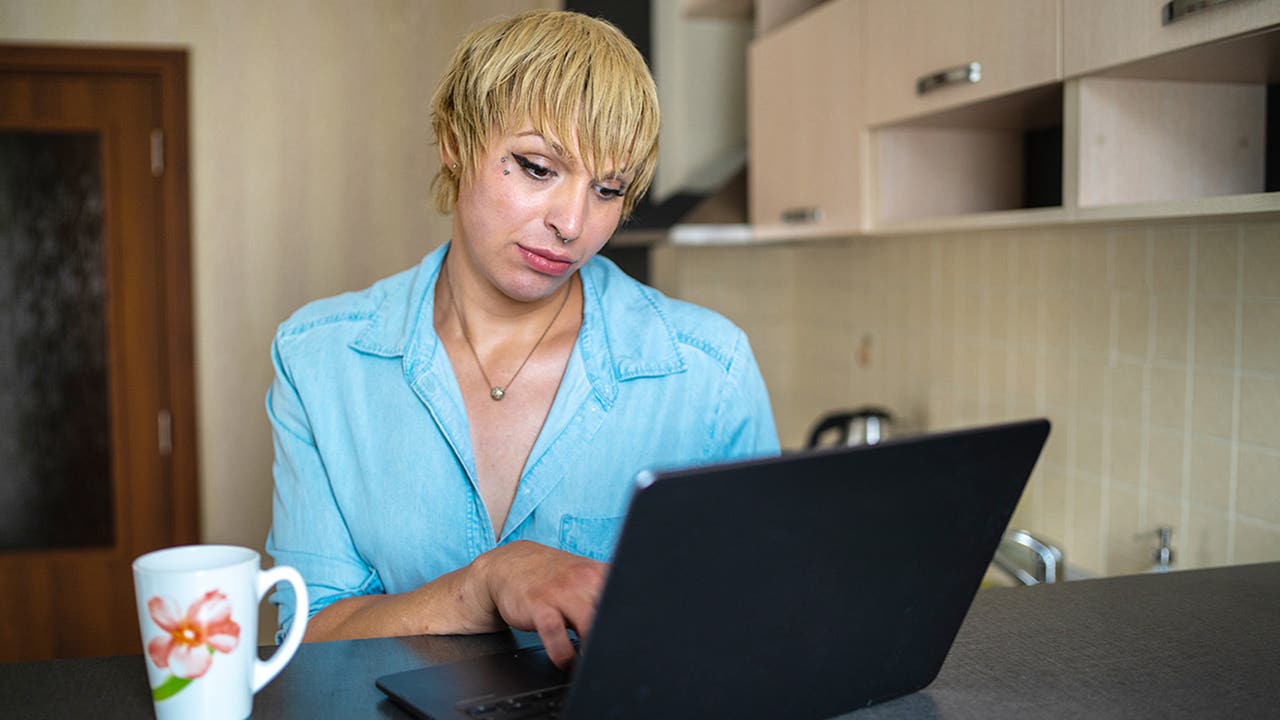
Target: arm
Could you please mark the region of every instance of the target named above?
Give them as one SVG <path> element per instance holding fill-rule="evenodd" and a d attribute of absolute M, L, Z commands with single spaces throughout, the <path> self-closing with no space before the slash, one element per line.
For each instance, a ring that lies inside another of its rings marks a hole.
<path fill-rule="evenodd" d="M 767 389 L 745 334 L 740 332 L 734 348 L 733 358 L 721 384 L 711 433 L 705 453 L 709 460 L 729 460 L 779 454 L 780 447 Z"/>
<path fill-rule="evenodd" d="M 412 591 L 398 594 L 353 596 L 332 603 L 309 621 L 305 640 L 314 641 L 417 634 L 463 634 L 499 631 L 509 626 L 538 632 L 551 660 L 566 669 L 576 655 L 566 631 L 572 629 L 584 638 L 588 634 L 607 567 L 601 563 L 526 540 L 504 545 L 480 556 L 469 565 L 440 577 Z"/>
<path fill-rule="evenodd" d="M 466 634 L 498 631 L 502 628 L 494 608 L 473 564 L 444 575 L 412 591 L 396 594 L 357 595 L 338 600 L 322 609 L 309 620 L 304 638 L 306 642 L 427 634 Z"/>

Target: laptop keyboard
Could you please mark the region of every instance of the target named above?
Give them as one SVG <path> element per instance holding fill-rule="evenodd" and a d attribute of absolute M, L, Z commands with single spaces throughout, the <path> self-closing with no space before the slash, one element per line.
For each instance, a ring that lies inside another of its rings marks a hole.
<path fill-rule="evenodd" d="M 499 699 L 489 699 L 479 703 L 458 707 L 469 716 L 484 720 L 512 720 L 553 719 L 560 718 L 563 705 L 567 698 L 568 684 Z"/>

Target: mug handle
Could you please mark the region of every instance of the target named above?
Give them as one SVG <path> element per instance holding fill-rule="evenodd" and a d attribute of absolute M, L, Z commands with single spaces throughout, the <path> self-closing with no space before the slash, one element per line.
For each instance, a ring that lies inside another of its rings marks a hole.
<path fill-rule="evenodd" d="M 277 566 L 258 574 L 257 593 L 259 600 L 279 582 L 284 581 L 290 584 L 295 594 L 297 611 L 289 629 L 282 643 L 267 661 L 263 661 L 255 659 L 252 692 L 256 693 L 276 676 L 292 658 L 301 643 L 307 623 L 308 593 L 301 576 L 294 568 L 287 566 Z"/>

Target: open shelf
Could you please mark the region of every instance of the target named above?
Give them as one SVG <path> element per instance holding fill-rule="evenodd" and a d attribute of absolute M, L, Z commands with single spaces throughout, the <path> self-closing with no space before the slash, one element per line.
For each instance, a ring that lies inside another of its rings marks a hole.
<path fill-rule="evenodd" d="M 1274 149 L 1280 146 L 1275 85 L 1280 79 L 1280 29 L 1273 28 L 1147 58 L 1067 81 L 1065 122 L 1068 129 L 1066 180 L 1068 200 L 1083 209 L 1112 206 L 1148 206 L 1163 203 L 1259 195 L 1279 188 Z"/>
<path fill-rule="evenodd" d="M 937 218 L 1022 209 L 1062 207 L 1062 151 L 1063 85 L 1057 83 L 899 123 L 871 129 L 873 210 L 873 228 Z"/>

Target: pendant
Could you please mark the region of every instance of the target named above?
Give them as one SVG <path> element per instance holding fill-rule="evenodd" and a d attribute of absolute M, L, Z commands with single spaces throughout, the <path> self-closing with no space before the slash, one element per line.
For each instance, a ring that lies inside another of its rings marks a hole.
<path fill-rule="evenodd" d="M 495 401 L 501 401 L 505 395 L 505 392 L 502 387 L 498 386 L 494 386 L 491 390 L 490 394 L 492 399 Z"/>

